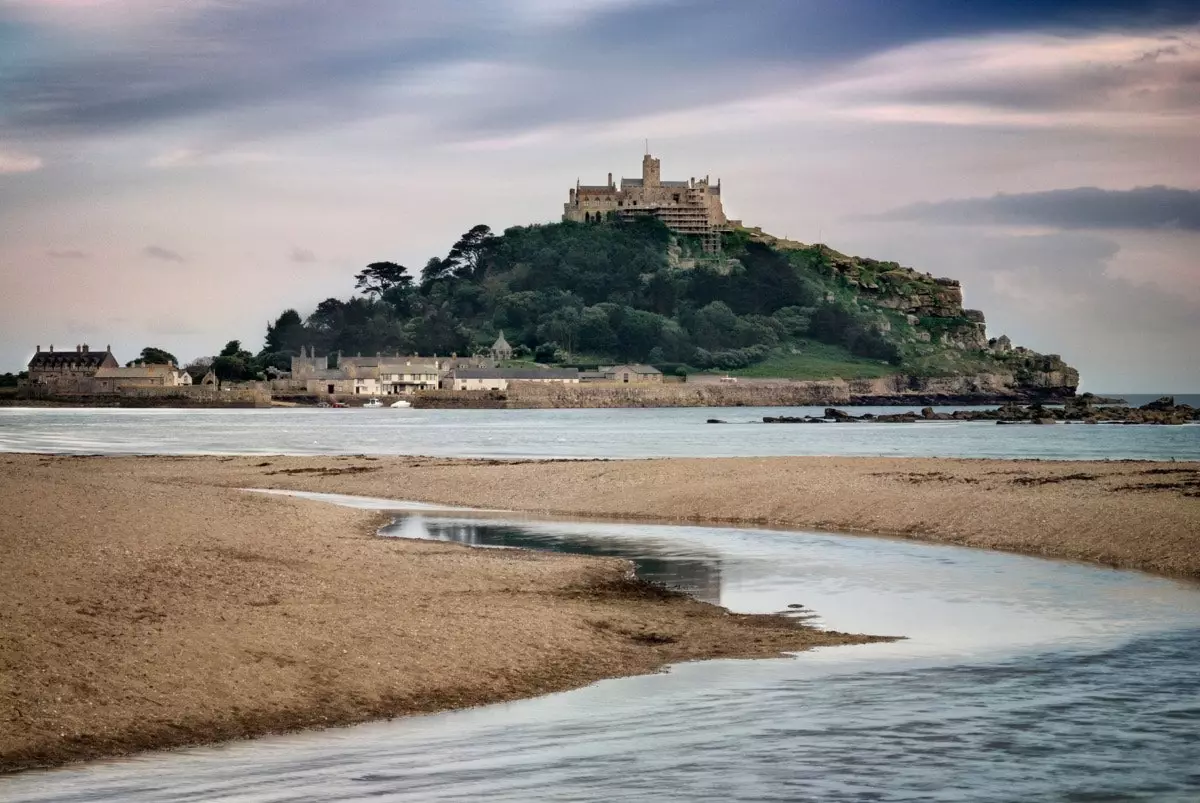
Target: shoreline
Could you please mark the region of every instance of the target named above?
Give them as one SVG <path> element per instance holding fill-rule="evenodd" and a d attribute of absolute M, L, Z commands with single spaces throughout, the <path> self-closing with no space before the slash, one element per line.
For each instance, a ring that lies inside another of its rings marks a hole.
<path fill-rule="evenodd" d="M 0 521 L 0 545 L 12 559 L 0 568 L 0 772 L 157 749 L 479 705 L 576 688 L 601 679 L 656 671 L 672 663 L 713 658 L 768 657 L 821 645 L 861 643 L 876 639 L 809 629 L 788 617 L 743 615 L 628 580 L 624 561 L 378 537 L 384 515 L 285 496 L 248 493 L 247 488 L 327 492 L 558 517 L 761 526 L 895 537 L 1031 554 L 1200 580 L 1200 463 L 891 458 L 707 458 L 605 461 L 530 461 L 352 456 L 77 457 L 11 453 L 0 456 L 0 480 L 9 509 Z"/>

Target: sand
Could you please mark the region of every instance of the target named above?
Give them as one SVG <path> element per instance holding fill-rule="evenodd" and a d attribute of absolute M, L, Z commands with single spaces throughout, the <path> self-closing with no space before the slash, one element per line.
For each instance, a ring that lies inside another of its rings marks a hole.
<path fill-rule="evenodd" d="M 322 458 L 224 458 L 215 472 L 210 458 L 161 464 L 164 475 L 184 484 L 204 476 L 210 482 L 234 486 L 312 490 L 579 517 L 626 518 L 672 522 L 740 523 L 896 536 L 1084 561 L 1200 579 L 1200 462 L 986 460 L 980 459 L 799 457 L 609 461 L 515 461 L 408 458 L 328 457 Z"/>
<path fill-rule="evenodd" d="M 245 493 L 247 487 L 322 491 L 569 516 L 739 523 L 884 534 L 1049 556 L 1200 578 L 1200 463 L 1076 462 L 852 458 L 774 458 L 519 462 L 357 457 L 84 458 L 0 455 L 0 550 L 0 770 L 481 704 L 578 687 L 598 679 L 653 671 L 671 662 L 716 657 L 762 657 L 819 645 L 861 642 L 863 638 L 805 628 L 789 618 L 729 615 L 720 608 L 631 583 L 624 562 L 379 538 L 380 515 L 291 498 Z"/>
<path fill-rule="evenodd" d="M 378 537 L 382 516 L 321 503 L 251 493 L 210 484 L 233 479 L 243 462 L 0 456 L 0 551 L 0 772 L 78 760 L 491 703 L 579 687 L 600 679 L 654 671 L 670 663 L 705 658 L 767 657 L 820 645 L 860 643 L 871 639 L 815 630 L 783 616 L 745 616 L 629 580 L 626 562 Z"/>

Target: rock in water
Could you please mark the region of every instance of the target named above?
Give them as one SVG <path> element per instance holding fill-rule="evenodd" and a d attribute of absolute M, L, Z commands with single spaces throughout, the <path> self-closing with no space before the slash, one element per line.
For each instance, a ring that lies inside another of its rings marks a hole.
<path fill-rule="evenodd" d="M 1175 400 L 1173 396 L 1164 396 L 1139 408 L 1140 410 L 1157 411 L 1173 411 L 1175 407 Z"/>

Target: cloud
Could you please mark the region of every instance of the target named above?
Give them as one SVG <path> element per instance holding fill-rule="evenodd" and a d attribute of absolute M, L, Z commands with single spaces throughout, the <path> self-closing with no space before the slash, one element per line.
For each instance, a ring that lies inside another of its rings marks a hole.
<path fill-rule="evenodd" d="M 11 151 L 0 150 L 0 175 L 26 173 L 36 171 L 43 167 L 43 162 L 41 158 L 35 155 Z"/>
<path fill-rule="evenodd" d="M 1112 91 L 1105 71 L 1116 58 L 1133 78 L 1115 79 L 1137 109 L 1186 101 L 1193 53 L 1188 43 L 1146 38 L 1135 54 L 1069 51 L 1057 41 L 1093 40 L 1108 30 L 1164 29 L 1195 24 L 1200 12 L 1178 0 L 1132 3 L 1059 0 L 998 6 L 949 0 L 850 0 L 822 5 L 794 0 L 756 0 L 750 7 L 708 0 L 598 0 L 570 4 L 551 0 L 498 0 L 494 3 L 359 0 L 352 15 L 336 4 L 264 0 L 251 3 L 132 1 L 113 14 L 114 0 L 53 3 L 13 0 L 0 11 L 29 40 L 0 91 L 0 130 L 64 138 L 127 133 L 184 120 L 203 120 L 203 133 L 214 141 L 288 134 L 391 116 L 417 120 L 444 136 L 493 138 L 554 125 L 606 122 L 824 87 L 830 74 L 885 52 L 902 51 L 902 59 L 844 77 L 830 100 L 845 102 L 852 93 L 860 114 L 894 114 L 895 106 L 926 111 L 973 103 L 1041 106 L 1091 83 L 1094 97 Z M 1006 49 L 1039 54 L 1027 35 L 1046 28 L 1060 32 L 1044 47 L 1063 51 L 1062 64 L 1030 65 L 1042 82 L 997 67 Z M 1026 40 L 995 39 L 987 60 L 947 50 L 947 39 L 989 37 L 1001 31 Z M 463 89 L 431 87 L 429 76 L 450 75 L 469 65 L 488 65 L 488 73 Z M 156 167 L 192 163 L 212 145 L 204 142 L 154 157 Z M 1044 73 L 1095 59 L 1097 72 L 1081 82 Z M 901 75 L 916 79 L 908 84 L 885 82 L 886 92 L 871 92 L 872 83 Z"/>
<path fill-rule="evenodd" d="M 264 152 L 240 149 L 190 148 L 175 148 L 158 154 L 146 162 L 147 166 L 162 169 L 193 167 L 209 165 L 242 165 L 272 161 L 274 157 Z"/>
<path fill-rule="evenodd" d="M 1001 194 L 990 197 L 915 204 L 878 215 L 875 220 L 920 221 L 950 224 L 1017 226 L 1042 226 L 1070 230 L 1086 229 L 1107 230 L 1153 230 L 1174 229 L 1200 232 L 1200 191 L 1156 186 L 1123 190 L 1109 190 L 1087 187 L 1015 194 Z"/>
<path fill-rule="evenodd" d="M 290 251 L 289 258 L 293 263 L 306 264 L 316 262 L 316 256 L 311 250 L 295 247 Z"/>
<path fill-rule="evenodd" d="M 89 258 L 89 253 L 76 249 L 47 249 L 45 253 L 48 256 L 55 259 L 84 260 Z"/>
<path fill-rule="evenodd" d="M 175 251 L 156 245 L 151 245 L 145 247 L 142 251 L 143 256 L 151 259 L 176 263 L 183 263 L 187 261 L 182 255 Z"/>

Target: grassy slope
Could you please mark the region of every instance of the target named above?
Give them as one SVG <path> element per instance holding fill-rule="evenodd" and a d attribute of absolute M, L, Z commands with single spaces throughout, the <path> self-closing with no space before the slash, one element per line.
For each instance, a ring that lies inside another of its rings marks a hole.
<path fill-rule="evenodd" d="M 726 373 L 731 376 L 754 378 L 825 379 L 839 377 L 844 379 L 869 378 L 893 375 L 898 372 L 897 367 L 875 360 L 865 359 L 852 355 L 844 348 L 814 341 L 803 341 L 796 344 L 801 353 L 794 354 L 785 349 L 781 349 L 765 360 L 746 368 L 731 370 Z"/>

